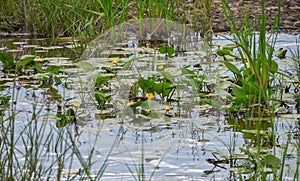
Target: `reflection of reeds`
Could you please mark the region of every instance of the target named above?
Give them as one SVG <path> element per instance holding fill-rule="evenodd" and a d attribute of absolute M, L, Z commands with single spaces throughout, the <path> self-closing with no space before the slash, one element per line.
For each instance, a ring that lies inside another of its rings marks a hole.
<path fill-rule="evenodd" d="M 298 39 L 296 39 L 296 50 L 293 50 L 288 47 L 289 50 L 292 55 L 291 59 L 292 59 L 293 63 L 294 67 L 293 65 L 293 70 L 294 70 L 299 81 L 300 79 L 300 45 L 298 43 Z"/>
<path fill-rule="evenodd" d="M 102 164 L 99 169 L 99 164 L 95 166 L 95 159 L 94 155 L 98 154 L 94 147 L 97 143 L 99 131 L 96 135 L 95 141 L 89 145 L 91 147 L 84 152 L 80 147 L 81 143 L 77 137 L 81 135 L 77 133 L 76 125 L 70 124 L 60 128 L 56 127 L 53 123 L 51 112 L 47 111 L 45 106 L 41 106 L 38 93 L 33 95 L 28 94 L 28 99 L 32 99 L 32 104 L 21 105 L 18 98 L 20 93 L 19 89 L 15 82 L 11 89 L 12 91 L 11 96 L 6 97 L 0 96 L 0 154 L 0 174 L 1 180 L 60 180 L 64 178 L 68 180 L 87 178 L 90 180 L 98 180 L 103 174 L 108 164 L 108 159 L 116 143 L 114 143 L 104 159 Z M 26 106 L 26 112 L 18 110 L 22 106 Z M 10 103 L 9 99 L 14 101 Z M 115 140 L 119 138 L 117 136 Z"/>

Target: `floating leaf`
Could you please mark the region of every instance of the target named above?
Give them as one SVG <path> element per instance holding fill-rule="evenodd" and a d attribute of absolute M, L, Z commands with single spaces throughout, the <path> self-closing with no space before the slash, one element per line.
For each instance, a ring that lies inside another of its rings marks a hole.
<path fill-rule="evenodd" d="M 76 121 L 76 117 L 75 112 L 73 109 L 68 109 L 66 113 L 65 111 L 65 114 L 57 114 L 57 117 L 58 119 L 56 123 L 57 128 L 61 128 L 66 126 L 66 125 L 74 123 Z"/>
<path fill-rule="evenodd" d="M 103 76 L 101 75 L 97 77 L 95 81 L 95 88 L 98 88 L 99 89 L 111 79 L 111 77 L 107 76 Z"/>
<path fill-rule="evenodd" d="M 162 72 L 163 77 L 167 80 L 171 82 L 173 82 L 174 81 L 174 77 L 168 72 Z"/>
<path fill-rule="evenodd" d="M 149 100 L 144 101 L 140 106 L 145 110 L 152 110 L 156 109 L 160 107 L 160 104 L 153 100 L 147 99 Z"/>
<path fill-rule="evenodd" d="M 95 98 L 98 103 L 98 108 L 100 109 L 104 109 L 105 107 L 106 102 L 110 102 L 112 98 L 112 96 L 110 95 L 106 95 L 103 93 L 99 92 L 95 92 Z"/>
<path fill-rule="evenodd" d="M 40 64 L 34 61 L 31 63 L 33 67 L 36 71 L 40 73 L 44 71 L 43 70 L 40 65 Z"/>
<path fill-rule="evenodd" d="M 201 99 L 201 102 L 208 104 L 214 107 L 219 108 L 221 107 L 221 104 L 219 102 L 212 99 Z"/>
<path fill-rule="evenodd" d="M 153 80 L 149 80 L 141 78 L 138 80 L 138 86 L 142 89 L 144 93 L 154 93 L 154 82 Z"/>
<path fill-rule="evenodd" d="M 161 47 L 157 50 L 161 53 L 164 54 L 168 54 L 168 57 L 172 57 L 172 56 L 175 52 L 174 48 L 173 48 L 169 46 L 164 46 L 162 47 Z"/>
<path fill-rule="evenodd" d="M 158 83 L 154 83 L 154 87 L 153 87 L 155 92 L 159 94 L 162 94 L 163 97 L 168 96 L 172 88 L 170 88 L 170 82 L 162 82 Z"/>
<path fill-rule="evenodd" d="M 277 157 L 271 154 L 267 154 L 269 155 L 264 156 L 264 160 L 266 165 L 271 166 L 275 168 L 275 167 L 279 167 L 281 164 L 281 160 Z"/>
<path fill-rule="evenodd" d="M 45 72 L 55 74 L 59 73 L 59 72 L 61 68 L 60 66 L 48 66 L 45 70 Z"/>
<path fill-rule="evenodd" d="M 87 72 L 92 71 L 94 67 L 91 63 L 84 61 L 78 63 L 79 68 L 83 69 L 86 73 Z"/>

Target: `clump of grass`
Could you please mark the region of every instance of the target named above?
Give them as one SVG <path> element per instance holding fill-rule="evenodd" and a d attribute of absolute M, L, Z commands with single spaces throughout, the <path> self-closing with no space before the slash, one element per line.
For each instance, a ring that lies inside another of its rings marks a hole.
<path fill-rule="evenodd" d="M 293 62 L 293 69 L 295 72 L 298 79 L 299 81 L 300 79 L 300 44 L 299 46 L 298 41 L 300 40 L 296 39 L 296 50 L 291 50 L 293 49 L 288 48 L 291 54 L 292 54 L 291 58 Z"/>
<path fill-rule="evenodd" d="M 237 78 L 236 84 L 233 88 L 233 94 L 238 95 L 235 104 L 242 105 L 247 102 L 250 104 L 257 104 L 257 106 L 266 105 L 269 103 L 272 98 L 272 87 L 275 81 L 274 77 L 278 72 L 278 64 L 272 59 L 274 55 L 274 47 L 276 42 L 276 38 L 279 30 L 280 10 L 279 10 L 274 23 L 274 32 L 267 38 L 267 32 L 265 27 L 266 23 L 265 8 L 265 1 L 262 1 L 261 10 L 261 16 L 258 16 L 256 21 L 251 24 L 249 20 L 249 16 L 246 15 L 244 25 L 240 28 L 234 14 L 229 7 L 225 0 L 222 0 L 222 4 L 225 16 L 231 29 L 231 33 L 233 37 L 233 42 L 237 47 L 239 55 L 243 63 L 243 73 L 234 65 L 228 61 L 225 61 L 225 65 L 232 71 Z M 259 27 L 258 41 L 254 28 L 257 24 Z M 280 1 L 278 1 L 278 10 L 280 7 Z M 272 45 L 268 45 L 270 41 Z"/>
<path fill-rule="evenodd" d="M 0 30 L 12 32 L 27 31 L 39 36 L 55 37 L 62 36 L 76 36 L 81 35 L 92 38 L 118 24 L 135 19 L 152 18 L 162 18 L 179 22 L 184 23 L 196 24 L 199 19 L 199 12 L 201 12 L 201 23 L 204 27 L 205 33 L 211 36 L 210 7 L 213 2 L 212 0 L 202 0 L 199 4 L 196 2 L 184 2 L 177 0 L 160 1 L 158 0 L 146 0 L 148 1 L 136 0 L 132 1 L 126 0 L 92 0 L 88 1 L 62 0 L 47 1 L 39 0 L 29 0 L 25 1 L 19 0 L 14 1 L 6 1 L 0 4 L 0 23 Z M 187 19 L 192 14 L 195 18 Z"/>

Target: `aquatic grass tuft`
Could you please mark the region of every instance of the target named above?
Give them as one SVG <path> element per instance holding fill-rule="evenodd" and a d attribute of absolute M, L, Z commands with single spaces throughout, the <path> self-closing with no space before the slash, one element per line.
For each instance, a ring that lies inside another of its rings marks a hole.
<path fill-rule="evenodd" d="M 274 23 L 274 30 L 275 32 L 268 37 L 266 35 L 267 33 L 265 27 L 266 23 L 265 10 L 265 1 L 261 1 L 261 16 L 258 16 L 254 24 L 250 24 L 248 15 L 246 15 L 244 24 L 240 28 L 234 14 L 228 5 L 225 0 L 222 0 L 223 11 L 230 27 L 233 38 L 233 42 L 237 45 L 238 54 L 244 65 L 242 75 L 239 69 L 229 61 L 225 61 L 225 64 L 229 70 L 233 72 L 236 76 L 238 78 L 236 82 L 237 86 L 233 87 L 233 93 L 241 96 L 235 99 L 236 104 L 242 104 L 247 102 L 247 104 L 267 105 L 272 98 L 272 86 L 275 79 L 273 78 L 278 72 L 278 64 L 273 59 L 275 42 L 279 29 L 280 11 L 279 11 L 275 22 Z M 258 24 L 259 28 L 259 34 L 256 35 L 254 27 Z M 278 1 L 279 5 L 279 10 L 280 8 L 280 1 Z M 268 45 L 270 41 L 271 45 Z"/>

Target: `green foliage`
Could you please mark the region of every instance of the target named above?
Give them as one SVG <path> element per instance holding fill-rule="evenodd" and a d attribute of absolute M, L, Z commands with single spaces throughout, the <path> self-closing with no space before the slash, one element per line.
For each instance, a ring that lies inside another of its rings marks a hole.
<path fill-rule="evenodd" d="M 231 49 L 232 48 L 225 48 L 227 47 L 224 48 L 223 46 L 223 49 L 218 49 L 216 52 L 217 55 L 223 57 L 226 61 L 226 56 L 237 58 L 237 56 L 235 56 Z M 231 47 L 233 48 L 235 47 Z"/>
<path fill-rule="evenodd" d="M 56 122 L 56 127 L 59 128 L 65 127 L 66 125 L 75 123 L 76 121 L 76 116 L 75 111 L 71 108 L 69 109 L 63 114 L 57 114 L 57 118 L 58 118 Z"/>
<path fill-rule="evenodd" d="M 105 104 L 110 102 L 112 98 L 112 95 L 106 95 L 103 93 L 99 92 L 95 92 L 95 98 L 98 104 L 98 108 L 102 110 L 103 109 L 105 109 Z"/>
<path fill-rule="evenodd" d="M 221 105 L 218 101 L 211 99 L 201 99 L 201 102 L 204 103 L 205 103 L 214 107 L 219 108 L 221 107 Z"/>
<path fill-rule="evenodd" d="M 180 5 L 182 1 L 174 0 L 163 1 L 157 0 L 146 0 L 148 1 L 136 0 L 132 1 L 126 0 L 91 0 L 87 1 L 65 0 L 54 0 L 50 1 L 40 0 L 27 0 L 25 4 L 22 0 L 16 0 L 14 1 L 5 1 L 0 4 L 0 28 L 9 31 L 13 31 L 21 29 L 21 31 L 29 31 L 37 35 L 55 38 L 59 36 L 74 36 L 83 35 L 86 39 L 94 37 L 116 25 L 132 19 L 151 18 L 162 18 L 184 22 L 186 21 L 185 15 L 181 16 L 183 18 L 179 18 L 179 12 L 185 13 Z"/>
<path fill-rule="evenodd" d="M 15 63 L 13 57 L 8 54 L 8 53 L 1 51 L 0 52 L 0 60 L 2 63 L 4 70 L 4 71 L 8 72 L 10 69 L 14 69 L 15 67 Z"/>
<path fill-rule="evenodd" d="M 281 160 L 277 157 L 271 154 L 268 154 L 264 156 L 264 162 L 266 166 L 270 166 L 274 168 L 280 167 L 281 165 Z"/>
<path fill-rule="evenodd" d="M 175 52 L 174 48 L 173 48 L 169 46 L 162 46 L 164 47 L 160 47 L 158 50 L 160 53 L 168 55 L 168 57 L 172 57 Z"/>
<path fill-rule="evenodd" d="M 286 56 L 287 50 L 285 49 L 281 50 L 280 49 L 277 55 L 278 58 L 281 59 L 285 58 Z"/>
<path fill-rule="evenodd" d="M 18 61 L 15 61 L 12 56 L 5 52 L 0 51 L 0 61 L 2 62 L 4 70 L 4 72 L 11 73 L 15 73 L 19 75 L 26 74 L 28 70 L 29 71 L 33 71 L 35 73 L 48 73 L 51 75 L 59 73 L 60 70 L 61 72 L 61 67 L 57 66 L 48 66 L 47 68 L 43 69 L 39 63 L 35 61 L 35 56 L 29 56 L 22 59 Z"/>
<path fill-rule="evenodd" d="M 233 89 L 233 93 L 236 97 L 235 101 L 238 105 L 248 107 L 252 103 L 256 103 L 264 105 L 269 103 L 272 96 L 272 86 L 275 81 L 275 77 L 278 72 L 278 64 L 273 59 L 275 42 L 278 31 L 278 22 L 276 21 L 274 27 L 277 27 L 275 34 L 271 34 L 268 39 L 266 36 L 266 31 L 265 27 L 266 23 L 265 11 L 265 2 L 262 0 L 262 11 L 261 16 L 257 18 L 259 28 L 258 47 L 256 47 L 256 35 L 249 21 L 249 15 L 245 15 L 245 21 L 242 28 L 237 27 L 235 16 L 229 7 L 225 0 L 222 0 L 222 5 L 225 16 L 231 29 L 231 33 L 233 34 L 233 44 L 225 46 L 222 50 L 217 50 L 217 54 L 223 57 L 227 55 L 234 56 L 235 58 L 240 57 L 244 66 L 240 69 L 228 61 L 224 62 L 225 66 L 235 75 L 235 83 L 236 85 Z M 238 56 L 232 55 L 232 50 L 236 48 L 238 51 Z M 272 44 L 268 46 L 267 40 L 271 40 Z M 280 11 L 277 16 L 280 17 Z"/>
<path fill-rule="evenodd" d="M 154 93 L 159 94 L 163 101 L 164 99 L 164 98 L 169 96 L 170 93 L 174 88 L 168 80 L 160 79 L 150 79 L 139 78 L 138 83 L 139 89 L 140 87 L 143 91 L 143 95 L 145 95 L 148 93 Z"/>
<path fill-rule="evenodd" d="M 95 81 L 95 89 L 101 89 L 104 85 L 108 83 L 108 81 L 112 78 L 108 76 L 103 76 L 101 75 L 97 77 Z"/>

